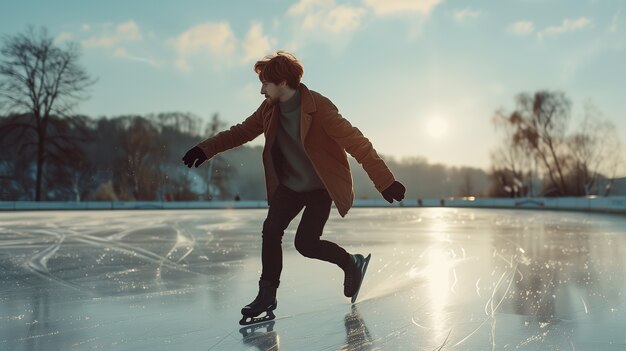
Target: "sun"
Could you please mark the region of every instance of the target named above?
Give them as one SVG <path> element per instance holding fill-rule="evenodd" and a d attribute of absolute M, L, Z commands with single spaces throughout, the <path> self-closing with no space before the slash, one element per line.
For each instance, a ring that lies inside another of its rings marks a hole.
<path fill-rule="evenodd" d="M 444 137 L 448 131 L 448 124 L 445 118 L 438 116 L 432 116 L 426 123 L 426 130 L 429 136 L 436 139 Z"/>

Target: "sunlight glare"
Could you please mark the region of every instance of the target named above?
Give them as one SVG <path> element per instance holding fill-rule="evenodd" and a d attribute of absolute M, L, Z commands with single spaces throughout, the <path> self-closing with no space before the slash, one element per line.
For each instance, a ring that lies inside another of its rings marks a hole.
<path fill-rule="evenodd" d="M 442 247 L 438 245 L 429 250 L 427 257 L 427 265 L 424 270 L 428 284 L 428 288 L 431 312 L 431 323 L 433 330 L 433 339 L 440 341 L 444 338 L 448 329 L 446 313 L 446 307 L 449 302 L 449 297 L 451 289 L 450 278 L 450 274 L 452 267 L 450 253 Z"/>
<path fill-rule="evenodd" d="M 447 303 L 448 296 L 450 291 L 450 272 L 452 267 L 451 258 L 449 253 L 438 247 L 431 249 L 428 254 L 428 264 L 425 268 L 425 272 L 428 280 L 430 297 L 432 305 L 435 310 L 441 311 Z"/>
<path fill-rule="evenodd" d="M 426 128 L 428 135 L 433 138 L 440 138 L 446 135 L 448 130 L 448 124 L 445 118 L 438 116 L 433 116 L 427 121 Z"/>

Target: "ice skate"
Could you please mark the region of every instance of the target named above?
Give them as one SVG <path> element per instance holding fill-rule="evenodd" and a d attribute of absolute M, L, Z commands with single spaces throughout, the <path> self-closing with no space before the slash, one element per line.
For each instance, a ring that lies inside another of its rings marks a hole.
<path fill-rule="evenodd" d="M 365 274 L 371 257 L 371 253 L 366 257 L 357 253 L 356 255 L 350 255 L 350 261 L 349 266 L 345 269 L 344 290 L 344 295 L 347 297 L 351 297 L 351 303 L 355 303 Z"/>
<path fill-rule="evenodd" d="M 259 292 L 254 301 L 242 308 L 241 312 L 243 316 L 239 323 L 241 325 L 249 325 L 272 320 L 276 318 L 273 312 L 277 306 L 276 294 L 277 288 L 273 286 L 268 281 L 261 280 L 259 283 Z"/>

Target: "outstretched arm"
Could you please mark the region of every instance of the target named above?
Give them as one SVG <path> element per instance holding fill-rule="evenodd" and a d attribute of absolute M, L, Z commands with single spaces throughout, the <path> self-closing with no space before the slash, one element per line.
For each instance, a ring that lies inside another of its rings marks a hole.
<path fill-rule="evenodd" d="M 188 151 L 183 158 L 183 162 L 190 168 L 195 165 L 197 167 L 207 160 L 211 158 L 217 154 L 241 145 L 254 139 L 263 132 L 263 117 L 262 112 L 266 105 L 265 101 L 253 114 L 242 122 L 231 127 L 231 128 L 203 141 Z"/>
<path fill-rule="evenodd" d="M 391 203 L 395 200 L 400 201 L 404 198 L 405 188 L 402 184 L 395 180 L 394 176 L 384 162 L 379 156 L 369 140 L 361 133 L 359 129 L 351 125 L 349 121 L 342 117 L 335 106 L 327 99 L 328 111 L 325 115 L 323 125 L 327 134 L 331 137 L 353 157 L 361 164 L 378 191 L 381 192 L 384 198 Z"/>

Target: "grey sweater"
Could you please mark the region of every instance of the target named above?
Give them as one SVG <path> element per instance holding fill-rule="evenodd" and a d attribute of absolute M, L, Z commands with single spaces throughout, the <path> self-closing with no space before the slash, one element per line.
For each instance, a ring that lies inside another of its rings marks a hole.
<path fill-rule="evenodd" d="M 316 190 L 325 188 L 323 184 L 314 169 L 311 162 L 305 152 L 300 136 L 301 98 L 301 94 L 299 90 L 290 99 L 279 104 L 280 112 L 279 127 L 277 131 L 277 142 L 280 150 L 284 158 L 282 172 L 279 176 L 282 184 L 295 191 L 302 192 Z"/>

